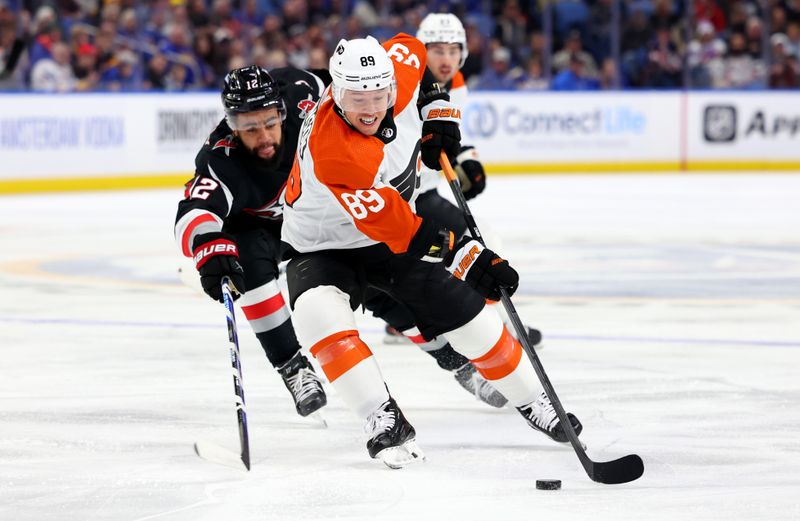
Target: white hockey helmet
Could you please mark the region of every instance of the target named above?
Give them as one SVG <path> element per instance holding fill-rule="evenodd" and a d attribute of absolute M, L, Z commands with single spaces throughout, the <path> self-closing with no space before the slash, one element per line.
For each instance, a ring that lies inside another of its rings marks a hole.
<path fill-rule="evenodd" d="M 380 112 L 393 106 L 396 98 L 396 81 L 393 62 L 388 56 L 386 51 L 375 38 L 368 36 L 364 39 L 340 40 L 329 62 L 329 70 L 332 77 L 332 90 L 333 100 L 340 109 L 349 112 Z"/>
<path fill-rule="evenodd" d="M 422 20 L 417 33 L 417 38 L 426 45 L 434 43 L 459 44 L 461 47 L 461 57 L 459 68 L 462 68 L 468 55 L 466 36 L 465 30 L 461 22 L 454 14 L 448 13 L 430 13 Z"/>

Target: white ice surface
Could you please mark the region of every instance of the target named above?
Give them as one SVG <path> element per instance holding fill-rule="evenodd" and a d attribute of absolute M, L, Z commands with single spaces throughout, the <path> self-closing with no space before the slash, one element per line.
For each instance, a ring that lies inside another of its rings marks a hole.
<path fill-rule="evenodd" d="M 223 308 L 180 284 L 171 227 L 180 190 L 9 197 L 0 198 L 0 520 L 384 520 L 622 520 L 800 520 L 800 175 L 661 175 L 495 177 L 472 207 L 486 234 L 502 239 L 501 251 L 523 275 L 516 303 L 522 318 L 545 332 L 542 361 L 563 402 L 582 419 L 589 456 L 601 461 L 637 452 L 645 460 L 645 476 L 628 485 L 606 486 L 589 481 L 570 448 L 558 446 L 530 430 L 513 410 L 494 410 L 475 401 L 428 357 L 411 346 L 383 346 L 380 322 L 360 316 L 364 339 L 373 347 L 391 389 L 416 429 L 428 461 L 396 472 L 367 457 L 361 424 L 329 387 L 328 430 L 296 415 L 286 391 L 241 315 L 240 334 L 253 463 L 250 474 L 202 461 L 191 449 L 195 440 L 206 439 L 236 450 L 238 442 Z M 561 491 L 536 491 L 536 478 L 562 479 Z"/>

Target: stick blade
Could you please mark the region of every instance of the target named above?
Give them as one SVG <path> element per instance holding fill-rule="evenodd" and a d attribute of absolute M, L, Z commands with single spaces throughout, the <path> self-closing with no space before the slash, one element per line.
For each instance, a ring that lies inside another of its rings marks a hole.
<path fill-rule="evenodd" d="M 246 471 L 250 471 L 249 457 L 245 459 L 240 455 L 223 447 L 207 441 L 197 441 L 194 445 L 194 449 L 197 455 L 205 460 L 209 461 L 241 470 Z"/>
<path fill-rule="evenodd" d="M 589 474 L 593 481 L 606 484 L 618 484 L 627 483 L 635 480 L 642 476 L 644 471 L 644 467 L 642 459 L 637 454 L 631 454 L 615 460 L 606 462 L 593 462 Z"/>

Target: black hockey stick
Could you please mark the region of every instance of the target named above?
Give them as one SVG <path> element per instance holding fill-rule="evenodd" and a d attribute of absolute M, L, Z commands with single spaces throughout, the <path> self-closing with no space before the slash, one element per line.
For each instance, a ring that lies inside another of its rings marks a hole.
<path fill-rule="evenodd" d="M 239 456 L 224 448 L 208 442 L 196 442 L 194 448 L 199 457 L 238 468 L 243 464 L 246 470 L 250 471 L 249 439 L 248 435 L 247 420 L 240 362 L 240 354 L 237 329 L 231 289 L 232 285 L 229 277 L 223 277 L 221 286 L 226 313 L 228 336 L 231 343 L 230 350 L 233 372 L 234 389 L 240 440 L 240 447 L 241 451 Z"/>
<path fill-rule="evenodd" d="M 643 461 L 638 455 L 632 454 L 612 461 L 598 462 L 591 460 L 582 446 L 552 385 L 536 353 L 531 347 L 524 327 L 506 290 L 501 287 L 501 300 L 511 320 L 520 342 L 557 414 L 561 424 L 575 452 L 589 477 L 594 481 L 606 484 L 617 484 L 631 482 L 642 476 L 644 469 Z M 468 228 L 474 239 L 485 245 L 474 218 L 463 194 L 457 177 L 445 153 L 441 152 L 440 163 L 452 191 L 464 215 Z"/>

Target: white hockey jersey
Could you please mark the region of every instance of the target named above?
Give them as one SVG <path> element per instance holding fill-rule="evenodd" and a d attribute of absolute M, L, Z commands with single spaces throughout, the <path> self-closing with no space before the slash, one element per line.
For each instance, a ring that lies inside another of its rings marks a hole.
<path fill-rule="evenodd" d="M 287 185 L 282 239 L 299 252 L 366 247 L 382 242 L 396 253 L 404 253 L 421 223 L 421 218 L 414 213 L 414 200 L 419 190 L 420 150 L 422 123 L 417 106 L 420 82 L 426 66 L 426 49 L 420 41 L 406 34 L 399 34 L 382 45 L 394 62 L 397 90 L 395 105 L 374 136 L 367 136 L 350 127 L 337 112 L 328 88 L 316 108 L 306 119 L 300 132 L 297 154 Z"/>
<path fill-rule="evenodd" d="M 449 84 L 449 90 L 450 102 L 457 107 L 463 110 L 466 105 L 467 89 L 462 73 L 458 70 Z M 420 187 L 419 192 L 423 193 L 437 188 L 442 176 L 439 170 L 434 170 L 429 168 L 423 164 L 421 168 L 420 177 Z"/>

